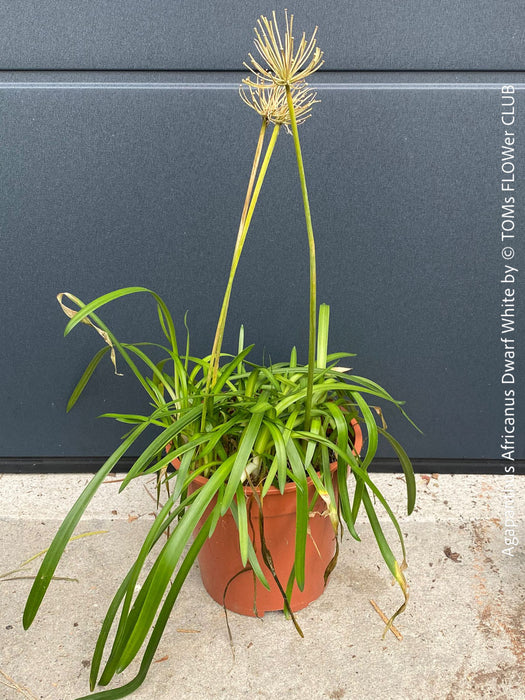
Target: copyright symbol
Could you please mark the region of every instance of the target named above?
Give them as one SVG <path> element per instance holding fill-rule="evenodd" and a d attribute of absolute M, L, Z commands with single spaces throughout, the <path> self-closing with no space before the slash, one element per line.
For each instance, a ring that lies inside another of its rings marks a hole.
<path fill-rule="evenodd" d="M 511 260 L 514 256 L 515 252 L 513 248 L 509 246 L 503 248 L 501 252 L 503 259 L 507 260 Z"/>

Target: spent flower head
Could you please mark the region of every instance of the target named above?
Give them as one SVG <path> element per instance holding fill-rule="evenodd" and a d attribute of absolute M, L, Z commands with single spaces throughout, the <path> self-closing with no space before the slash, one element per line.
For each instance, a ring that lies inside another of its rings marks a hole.
<path fill-rule="evenodd" d="M 291 122 L 285 87 L 268 82 L 257 76 L 255 84 L 249 79 L 244 79 L 239 91 L 242 100 L 259 114 L 264 119 L 275 124 L 284 124 L 287 129 Z M 314 103 L 319 102 L 316 98 L 316 93 L 303 82 L 292 85 L 291 92 L 297 124 L 302 124 L 311 114 L 311 110 Z"/>
<path fill-rule="evenodd" d="M 258 27 L 254 28 L 256 36 L 254 43 L 261 57 L 267 65 L 266 68 L 249 53 L 251 64 L 244 64 L 252 73 L 276 85 L 287 86 L 303 81 L 310 75 L 321 67 L 324 62 L 322 59 L 323 53 L 316 45 L 317 26 L 308 42 L 304 31 L 294 56 L 293 15 L 289 16 L 285 9 L 286 31 L 282 42 L 274 10 L 272 22 L 262 15 L 257 21 Z M 256 83 L 245 80 L 247 84 L 257 87 Z"/>

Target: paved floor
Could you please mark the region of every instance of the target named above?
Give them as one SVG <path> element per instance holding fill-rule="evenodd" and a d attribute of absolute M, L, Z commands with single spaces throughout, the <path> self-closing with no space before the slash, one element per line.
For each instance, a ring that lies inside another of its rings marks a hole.
<path fill-rule="evenodd" d="M 400 518 L 409 551 L 410 600 L 407 610 L 397 621 L 404 638 L 400 642 L 391 634 L 382 641 L 383 624 L 369 602 L 371 597 L 388 613 L 400 602 L 368 528 L 361 524 L 362 543 L 345 537 L 339 563 L 323 596 L 298 615 L 306 639 L 301 639 L 280 613 L 267 614 L 263 620 L 230 615 L 235 651 L 233 658 L 221 608 L 204 593 L 196 568 L 191 573 L 177 603 L 145 684 L 132 696 L 135 700 L 166 699 L 308 698 L 384 700 L 455 700 L 487 698 L 518 700 L 525 697 L 525 478 L 498 476 L 416 476 L 419 488 L 417 511 L 409 518 Z M 90 656 L 107 605 L 151 521 L 154 504 L 143 485 L 138 483 L 117 497 L 117 484 L 105 484 L 77 531 L 108 529 L 108 533 L 72 542 L 57 574 L 77 578 L 78 582 L 54 581 L 32 628 L 24 633 L 20 619 L 31 580 L 0 578 L 0 699 L 72 700 L 87 693 Z M 48 545 L 58 523 L 88 479 L 86 475 L 0 476 L 0 576 Z M 396 475 L 377 475 L 377 481 L 384 494 L 393 498 L 396 513 L 402 513 L 403 481 Z M 519 545 L 505 554 L 505 505 L 514 497 Z M 28 574 L 35 573 L 36 565 L 28 567 Z M 134 675 L 123 673 L 123 683 Z"/>

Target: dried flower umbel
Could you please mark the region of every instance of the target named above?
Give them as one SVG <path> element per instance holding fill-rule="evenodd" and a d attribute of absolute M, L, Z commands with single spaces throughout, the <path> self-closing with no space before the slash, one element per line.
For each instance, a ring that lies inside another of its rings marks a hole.
<path fill-rule="evenodd" d="M 265 16 L 261 16 L 257 22 L 258 26 L 254 28 L 256 36 L 254 43 L 261 57 L 267 65 L 266 68 L 249 53 L 251 65 L 244 64 L 251 72 L 277 85 L 290 86 L 295 83 L 302 81 L 321 67 L 324 62 L 322 59 L 323 53 L 316 45 L 317 26 L 308 42 L 304 32 L 294 55 L 295 41 L 293 35 L 293 14 L 289 18 L 286 10 L 285 12 L 286 31 L 282 42 L 274 10 L 272 14 L 273 21 L 268 20 Z"/>
<path fill-rule="evenodd" d="M 250 79 L 243 79 L 243 85 L 239 89 L 240 98 L 261 116 L 269 122 L 290 127 L 291 121 L 285 87 L 266 82 L 257 76 L 255 85 Z M 316 93 L 304 82 L 294 84 L 291 90 L 297 124 L 302 124 L 311 114 L 313 104 L 317 103 Z"/>

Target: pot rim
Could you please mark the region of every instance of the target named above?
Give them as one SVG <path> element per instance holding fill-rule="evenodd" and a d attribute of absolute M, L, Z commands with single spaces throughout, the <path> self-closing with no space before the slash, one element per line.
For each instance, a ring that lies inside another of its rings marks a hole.
<path fill-rule="evenodd" d="M 357 457 L 362 449 L 363 441 L 362 432 L 358 422 L 355 418 L 350 421 L 354 429 L 354 441 L 353 452 Z M 283 492 L 280 491 L 278 487 L 271 485 L 265 497 L 265 498 L 271 495 L 283 495 L 296 489 L 296 485 L 293 481 L 286 484 Z M 208 478 L 201 475 L 196 475 L 191 482 L 203 486 L 208 480 Z M 332 472 L 337 469 L 337 461 L 335 461 L 330 464 L 330 471 Z M 253 492 L 249 486 L 244 486 L 245 493 L 249 495 Z M 307 485 L 310 486 L 313 484 L 311 477 L 307 477 Z"/>

